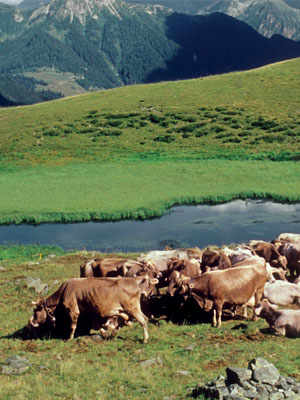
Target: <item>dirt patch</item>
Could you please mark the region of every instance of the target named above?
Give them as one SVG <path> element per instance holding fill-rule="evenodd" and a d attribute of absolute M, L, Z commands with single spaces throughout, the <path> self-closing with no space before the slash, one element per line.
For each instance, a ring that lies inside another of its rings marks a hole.
<path fill-rule="evenodd" d="M 236 342 L 240 339 L 231 335 L 222 336 L 214 335 L 210 335 L 208 336 L 207 337 L 207 341 L 210 343 L 217 344 L 215 343 L 224 344 L 231 344 Z"/>
<path fill-rule="evenodd" d="M 25 348 L 26 351 L 36 353 L 39 351 L 37 344 L 33 342 L 27 342 Z"/>
<path fill-rule="evenodd" d="M 223 359 L 221 360 L 209 361 L 208 363 L 204 364 L 204 369 L 211 370 L 219 369 L 227 366 L 228 362 Z"/>

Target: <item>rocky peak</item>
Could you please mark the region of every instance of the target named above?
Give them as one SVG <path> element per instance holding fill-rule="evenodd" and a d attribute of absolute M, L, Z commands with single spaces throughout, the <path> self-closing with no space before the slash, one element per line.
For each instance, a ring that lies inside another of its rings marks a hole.
<path fill-rule="evenodd" d="M 95 19 L 99 19 L 99 13 L 102 9 L 106 9 L 114 15 L 121 19 L 121 17 L 118 11 L 120 7 L 121 1 L 119 0 L 51 0 L 50 3 L 34 11 L 31 17 L 31 20 L 35 20 L 40 17 L 45 16 L 55 16 L 56 18 L 65 20 L 68 19 L 71 24 L 76 17 L 80 23 L 84 25 L 86 22 L 87 17 L 91 17 Z"/>

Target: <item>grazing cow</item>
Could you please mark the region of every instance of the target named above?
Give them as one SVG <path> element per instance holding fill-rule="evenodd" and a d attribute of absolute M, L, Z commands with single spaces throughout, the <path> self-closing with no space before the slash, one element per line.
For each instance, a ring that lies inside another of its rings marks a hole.
<path fill-rule="evenodd" d="M 80 316 L 89 322 L 88 330 L 92 328 L 97 329 L 110 327 L 117 324 L 114 322 L 120 318 L 126 322 L 130 317 L 134 318 L 140 323 L 144 330 L 144 343 L 146 343 L 149 337 L 147 325 L 147 317 L 142 313 L 140 304 L 141 294 L 147 295 L 153 288 L 153 284 L 157 283 L 157 280 L 153 281 L 146 276 L 137 278 L 76 278 L 70 279 L 62 284 L 56 292 L 47 298 L 39 301 L 35 304 L 35 308 L 29 322 L 29 327 L 35 336 L 38 336 L 40 329 L 49 328 L 51 332 L 64 331 L 63 336 L 69 339 L 73 339 L 77 325 L 78 320 Z"/>
<path fill-rule="evenodd" d="M 256 315 L 261 317 L 265 319 L 269 325 L 270 329 L 276 334 L 292 338 L 300 337 L 300 310 L 278 309 L 278 306 L 270 304 L 267 299 L 263 299 L 261 303 L 256 306 L 255 311 Z"/>
<path fill-rule="evenodd" d="M 262 297 L 264 286 L 267 280 L 267 271 L 265 265 L 251 265 L 215 271 L 207 272 L 196 278 L 192 279 L 186 283 L 191 294 L 202 308 L 205 304 L 206 300 L 212 301 L 213 315 L 212 326 L 221 327 L 221 320 L 222 310 L 225 303 L 229 305 L 246 305 L 253 295 L 255 299 L 254 305 L 258 303 Z"/>
<path fill-rule="evenodd" d="M 300 285 L 298 284 L 292 283 L 285 281 L 278 280 L 271 283 L 267 282 L 264 289 L 263 297 L 267 299 L 270 303 L 275 304 L 281 306 L 286 306 L 295 304 L 300 306 Z"/>
<path fill-rule="evenodd" d="M 249 246 L 254 250 L 257 255 L 265 259 L 271 266 L 276 267 L 280 267 L 286 269 L 287 267 L 287 260 L 285 256 L 281 255 L 274 244 L 269 242 L 257 240 L 252 240 L 249 242 Z"/>

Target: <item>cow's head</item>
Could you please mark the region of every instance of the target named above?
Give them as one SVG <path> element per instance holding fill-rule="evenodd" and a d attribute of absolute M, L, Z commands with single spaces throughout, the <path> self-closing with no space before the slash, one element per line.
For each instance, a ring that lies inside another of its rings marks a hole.
<path fill-rule="evenodd" d="M 136 279 L 142 295 L 146 297 L 150 297 L 154 293 L 156 285 L 159 283 L 159 280 L 155 278 L 151 277 L 150 277 L 148 273 L 146 273 L 134 278 Z"/>
<path fill-rule="evenodd" d="M 36 329 L 44 326 L 47 325 L 54 327 L 55 326 L 55 322 L 56 320 L 54 314 L 54 308 L 47 306 L 44 300 L 42 299 L 37 302 L 33 302 L 31 303 L 35 306 L 33 311 L 33 315 L 30 319 L 29 322 L 29 326 L 32 328 L 36 328 Z"/>
<path fill-rule="evenodd" d="M 254 312 L 256 316 L 259 316 L 263 318 L 267 318 L 271 316 L 272 315 L 274 311 L 278 309 L 278 306 L 274 304 L 271 305 L 267 299 L 263 299 L 259 304 L 258 303 L 254 309 Z"/>

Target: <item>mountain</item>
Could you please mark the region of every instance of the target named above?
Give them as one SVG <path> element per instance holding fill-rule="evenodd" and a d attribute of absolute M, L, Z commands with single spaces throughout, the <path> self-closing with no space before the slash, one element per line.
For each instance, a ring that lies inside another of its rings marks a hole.
<path fill-rule="evenodd" d="M 125 0 L 131 3 L 150 4 L 160 4 L 166 7 L 170 7 L 177 12 L 191 14 L 208 14 L 214 12 L 221 12 L 239 19 L 250 25 L 260 33 L 266 37 L 270 37 L 274 34 L 280 34 L 288 38 L 296 40 L 300 40 L 300 0 Z"/>
<path fill-rule="evenodd" d="M 39 8 L 49 3 L 49 0 L 24 0 L 19 3 L 18 7 L 24 9 L 34 9 Z"/>
<path fill-rule="evenodd" d="M 206 15 L 186 15 L 172 12 L 170 9 L 156 5 L 129 4 L 121 0 L 53 0 L 48 4 L 33 10 L 23 9 L 5 5 L 0 5 L 0 94 L 11 102 L 22 104 L 46 100 L 90 90 L 105 89 L 124 85 L 190 78 L 222 73 L 237 70 L 243 70 L 282 60 L 300 56 L 300 44 L 277 35 L 269 39 L 259 34 L 247 24 L 225 14 L 217 13 Z"/>
<path fill-rule="evenodd" d="M 208 14 L 214 12 L 221 12 L 239 19 L 250 25 L 260 33 L 266 37 L 270 37 L 274 34 L 280 34 L 288 38 L 296 40 L 300 40 L 300 0 L 125 0 L 129 3 L 136 4 L 151 5 L 160 4 L 177 12 L 195 15 L 200 14 Z M 23 0 L 18 6 L 24 9 L 33 9 L 49 3 L 49 0 Z"/>

